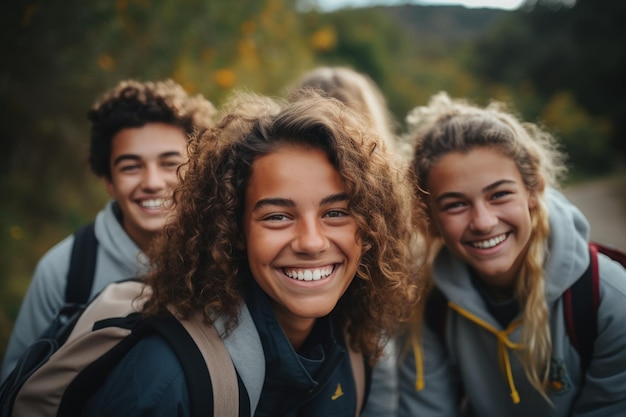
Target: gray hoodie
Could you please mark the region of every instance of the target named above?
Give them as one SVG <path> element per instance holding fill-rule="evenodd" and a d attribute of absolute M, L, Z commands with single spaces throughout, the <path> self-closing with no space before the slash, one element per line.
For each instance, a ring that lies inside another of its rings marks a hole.
<path fill-rule="evenodd" d="M 31 282 L 21 306 L 7 349 L 2 366 L 1 379 L 6 378 L 25 349 L 36 340 L 52 321 L 57 310 L 65 303 L 66 276 L 69 269 L 71 251 L 74 238 L 71 234 L 49 250 L 38 262 Z M 92 296 L 108 284 L 121 279 L 138 276 L 147 270 L 147 258 L 126 233 L 114 213 L 115 202 L 111 201 L 98 214 L 95 221 L 95 234 L 99 243 L 94 281 L 92 289 Z"/>
<path fill-rule="evenodd" d="M 593 357 L 583 382 L 578 354 L 568 339 L 562 308 L 562 295 L 583 273 L 589 264 L 588 239 L 589 225 L 580 211 L 555 190 L 548 190 L 547 195 L 550 225 L 549 255 L 544 266 L 547 303 L 550 315 L 550 328 L 553 347 L 551 373 L 560 382 L 559 389 L 549 393 L 552 406 L 529 384 L 515 350 L 515 344 L 519 343 L 523 324 L 516 318 L 505 330 L 487 310 L 485 304 L 470 279 L 468 268 L 444 248 L 435 261 L 435 280 L 437 286 L 455 306 L 456 311 L 447 309 L 445 333 L 445 348 L 441 344 L 441 338 L 425 325 L 422 346 L 423 369 L 419 372 L 416 367 L 420 363 L 413 351 L 402 357 L 399 374 L 401 395 L 399 409 L 399 416 L 460 416 L 455 404 L 459 383 L 469 398 L 471 416 L 543 417 L 570 416 L 626 416 L 626 326 L 622 325 L 626 313 L 626 269 L 603 255 L 599 255 L 600 287 L 601 302 L 598 313 L 598 335 L 595 342 Z M 423 388 L 417 389 L 417 380 L 423 381 Z"/>

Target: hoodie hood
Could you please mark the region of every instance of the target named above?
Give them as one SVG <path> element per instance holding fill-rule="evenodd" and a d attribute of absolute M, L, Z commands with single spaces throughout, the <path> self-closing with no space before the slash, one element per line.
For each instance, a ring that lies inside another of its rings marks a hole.
<path fill-rule="evenodd" d="M 116 214 L 118 210 L 116 201 L 110 201 L 102 211 L 97 215 L 95 226 L 95 234 L 99 242 L 100 250 L 104 252 L 105 256 L 98 258 L 98 262 L 104 262 L 113 264 L 112 270 L 123 272 L 117 279 L 133 277 L 144 274 L 148 269 L 148 258 L 139 248 L 124 230 Z"/>
<path fill-rule="evenodd" d="M 589 250 L 588 246 L 590 225 L 587 220 L 579 209 L 571 203 L 559 192 L 548 188 L 546 194 L 549 216 L 550 236 L 548 246 L 549 250 L 544 267 L 546 287 L 546 299 L 549 304 L 560 298 L 564 291 L 580 278 L 589 264 Z"/>

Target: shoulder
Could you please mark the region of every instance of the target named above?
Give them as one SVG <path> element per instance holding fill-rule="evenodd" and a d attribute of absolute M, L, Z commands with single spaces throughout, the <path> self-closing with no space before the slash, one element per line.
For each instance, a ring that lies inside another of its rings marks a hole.
<path fill-rule="evenodd" d="M 71 234 L 56 244 L 43 255 L 38 262 L 36 268 L 36 273 L 43 270 L 50 271 L 60 271 L 66 273 L 69 266 L 69 262 L 72 248 L 74 241 L 74 235 Z"/>
<path fill-rule="evenodd" d="M 626 331 L 620 319 L 626 315 L 626 269 L 619 263 L 610 259 L 606 255 L 598 254 L 599 282 L 599 291 L 600 301 L 598 309 L 598 331 L 600 335 L 605 334 L 610 336 L 611 344 L 617 341 L 617 334 L 625 347 L 626 345 Z"/>
<path fill-rule="evenodd" d="M 623 265 L 603 254 L 598 254 L 598 266 L 600 278 L 600 283 L 603 299 L 605 296 L 614 297 L 618 297 L 622 299 L 626 299 L 626 269 Z"/>
<path fill-rule="evenodd" d="M 85 409 L 84 415 L 96 416 L 115 415 L 129 415 L 133 414 L 154 416 L 179 415 L 180 410 L 189 410 L 189 398 L 183 370 L 174 352 L 164 339 L 157 336 L 148 336 L 137 343 L 112 370 L 102 386 L 90 400 Z"/>

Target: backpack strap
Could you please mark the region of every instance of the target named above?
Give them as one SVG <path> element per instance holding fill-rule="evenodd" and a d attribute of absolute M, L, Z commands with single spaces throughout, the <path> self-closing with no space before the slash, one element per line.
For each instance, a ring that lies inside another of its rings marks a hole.
<path fill-rule="evenodd" d="M 222 339 L 232 361 L 235 365 L 238 375 L 241 379 L 245 388 L 240 389 L 240 400 L 242 403 L 245 397 L 252 416 L 257 407 L 265 379 L 266 366 L 264 350 L 257 330 L 252 317 L 245 303 L 241 307 L 239 314 L 238 324 L 229 334 Z M 226 318 L 219 316 L 213 324 L 218 333 L 222 335 L 226 334 Z"/>
<path fill-rule="evenodd" d="M 74 240 L 71 253 L 70 264 L 67 276 L 67 283 L 65 295 L 65 302 L 72 304 L 84 304 L 89 300 L 93 284 L 97 257 L 98 241 L 95 235 L 95 221 L 88 224 L 77 229 L 74 234 Z"/>
<path fill-rule="evenodd" d="M 590 259 L 589 266 L 580 278 L 569 288 L 563 294 L 563 309 L 565 322 L 568 335 L 572 344 L 579 354 L 581 362 L 581 367 L 583 376 L 592 358 L 593 347 L 597 334 L 597 312 L 599 305 L 599 278 L 597 248 L 595 244 L 589 243 Z"/>
<path fill-rule="evenodd" d="M 611 246 L 597 242 L 593 242 L 589 244 L 594 246 L 598 253 L 602 253 L 611 259 L 618 262 L 623 266 L 626 267 L 626 253 L 617 247 Z"/>
<path fill-rule="evenodd" d="M 211 383 L 213 395 L 214 416 L 236 417 L 240 415 L 239 404 L 239 384 L 235 367 L 225 346 L 215 327 L 205 324 L 202 314 L 197 314 L 187 319 L 181 320 L 181 323 L 194 341 L 207 365 Z M 196 398 L 204 399 L 209 389 L 201 388 Z M 199 414 L 192 413 L 192 415 L 209 415 L 205 413 Z M 188 380 L 188 386 L 191 391 L 192 386 Z M 193 387 L 194 390 L 201 387 Z"/>
<path fill-rule="evenodd" d="M 68 386 L 64 394 L 58 412 L 58 417 L 79 415 L 86 402 L 104 382 L 111 369 L 123 358 L 125 354 L 143 338 L 151 334 L 158 334 L 168 343 L 175 353 L 183 369 L 190 398 L 190 411 L 192 416 L 216 416 L 235 417 L 240 415 L 239 388 L 240 384 L 229 356 L 214 327 L 203 324 L 201 319 L 194 318 L 180 321 L 173 316 L 155 318 L 141 319 L 138 312 L 125 318 L 111 319 L 94 325 L 94 328 L 106 326 L 133 327 L 132 333 L 124 338 L 110 350 L 81 371 Z M 243 416 L 249 416 L 249 408 L 246 415 L 247 404 L 244 403 Z"/>

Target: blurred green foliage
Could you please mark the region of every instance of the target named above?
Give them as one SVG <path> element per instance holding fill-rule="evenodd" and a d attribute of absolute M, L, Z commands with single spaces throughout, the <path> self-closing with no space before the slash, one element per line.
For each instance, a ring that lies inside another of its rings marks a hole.
<path fill-rule="evenodd" d="M 404 115 L 414 106 L 425 104 L 431 95 L 441 90 L 485 104 L 491 97 L 512 102 L 525 119 L 544 123 L 560 137 L 575 169 L 590 174 L 607 172 L 623 161 L 626 113 L 621 77 L 625 70 L 624 33 L 625 4 L 620 0 L 579 0 L 574 8 L 562 7 L 557 0 L 529 1 L 525 9 L 513 12 L 446 6 L 407 6 L 349 9 L 325 14 L 315 8 L 315 0 L 236 0 L 225 2 L 198 0 L 67 0 L 60 2 L 41 0 L 19 0 L 4 4 L 0 19 L 0 108 L 3 150 L 0 154 L 0 190 L 4 196 L 0 211 L 0 358 L 36 261 L 52 246 L 79 225 L 94 217 L 107 198 L 103 185 L 89 173 L 85 162 L 88 139 L 87 110 L 98 95 L 126 77 L 147 80 L 173 78 L 193 94 L 200 93 L 219 106 L 233 89 L 243 88 L 278 96 L 305 71 L 319 64 L 347 65 L 368 74 L 379 84 L 402 131 Z"/>

